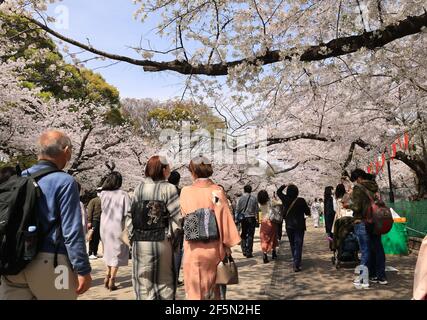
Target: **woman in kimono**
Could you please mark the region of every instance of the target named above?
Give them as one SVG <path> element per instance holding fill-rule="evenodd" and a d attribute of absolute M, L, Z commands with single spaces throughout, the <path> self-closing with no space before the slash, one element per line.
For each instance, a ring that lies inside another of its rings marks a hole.
<path fill-rule="evenodd" d="M 166 159 L 160 156 L 153 156 L 148 160 L 145 170 L 145 180 L 135 189 L 131 208 L 126 217 L 126 222 L 129 238 L 132 242 L 132 258 L 133 264 L 132 281 L 133 287 L 137 300 L 170 300 L 175 299 L 177 282 L 174 264 L 174 253 L 178 254 L 179 240 L 179 234 L 182 229 L 182 218 L 180 214 L 179 199 L 177 188 L 167 181 L 171 171 Z"/>
<path fill-rule="evenodd" d="M 210 178 L 213 174 L 213 170 L 209 160 L 203 157 L 197 157 L 190 162 L 189 168 L 193 180 L 193 184 L 182 189 L 180 198 L 181 204 L 181 212 L 184 217 L 194 212 L 199 209 L 204 209 L 208 208 L 214 211 L 219 233 L 219 239 L 207 242 L 197 241 L 190 241 L 184 240 L 184 256 L 183 267 L 186 298 L 190 300 L 198 300 L 219 299 L 220 295 L 219 288 L 216 284 L 216 274 L 217 266 L 226 256 L 231 254 L 231 247 L 239 244 L 241 240 L 228 204 L 227 198 L 222 188 L 215 184 Z"/>
<path fill-rule="evenodd" d="M 128 266 L 129 252 L 128 246 L 121 240 L 122 233 L 124 229 L 124 221 L 125 215 L 128 210 L 130 201 L 128 193 L 120 189 L 122 184 L 122 177 L 119 172 L 113 171 L 108 175 L 104 181 L 100 195 L 102 212 L 101 215 L 100 234 L 104 249 L 103 258 L 106 264 L 107 268 L 106 276 L 104 280 L 104 284 L 110 291 L 117 290 L 115 283 L 116 276 L 119 266 Z"/>
<path fill-rule="evenodd" d="M 277 259 L 276 248 L 278 244 L 277 235 L 277 225 L 279 224 L 273 223 L 270 219 L 270 215 L 272 208 L 269 196 L 266 190 L 260 190 L 257 197 L 260 205 L 261 214 L 262 218 L 261 222 L 260 233 L 261 247 L 263 254 L 263 263 L 268 263 L 269 262 L 267 254 L 272 252 L 272 259 Z"/>

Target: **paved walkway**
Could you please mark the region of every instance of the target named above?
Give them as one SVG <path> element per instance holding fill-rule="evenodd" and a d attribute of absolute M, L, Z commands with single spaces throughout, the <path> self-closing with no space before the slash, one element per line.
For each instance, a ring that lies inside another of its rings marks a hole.
<path fill-rule="evenodd" d="M 233 256 L 238 266 L 240 283 L 227 287 L 227 299 L 279 300 L 314 299 L 320 300 L 359 299 L 365 300 L 384 299 L 412 299 L 413 274 L 416 262 L 416 257 L 413 253 L 408 256 L 387 256 L 387 266 L 396 268 L 399 272 L 387 272 L 389 285 L 372 284 L 369 289 L 355 289 L 352 284 L 354 268 L 342 268 L 338 270 L 331 263 L 332 254 L 329 250 L 327 241 L 324 234 L 324 228 L 314 228 L 309 225 L 305 238 L 302 267 L 303 271 L 298 273 L 293 273 L 289 244 L 286 237 L 282 238 L 278 252 L 278 260 L 263 264 L 259 240 L 259 236 L 255 236 L 254 251 L 254 258 L 244 258 L 239 246 L 233 248 Z M 120 268 L 117 279 L 119 290 L 110 292 L 103 287 L 104 264 L 102 259 L 92 261 L 93 273 L 93 287 L 85 294 L 81 296 L 79 300 L 113 300 L 134 299 L 131 281 L 131 260 L 128 267 Z M 177 293 L 177 300 L 186 299 L 182 286 Z M 308 220 L 308 225 L 312 221 Z"/>

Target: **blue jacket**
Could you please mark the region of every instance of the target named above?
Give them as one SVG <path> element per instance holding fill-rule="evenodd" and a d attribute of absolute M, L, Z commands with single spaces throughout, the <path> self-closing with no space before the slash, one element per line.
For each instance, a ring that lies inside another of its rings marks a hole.
<path fill-rule="evenodd" d="M 82 218 L 80 210 L 80 202 L 77 184 L 73 177 L 64 172 L 55 172 L 41 178 L 38 183 L 42 192 L 41 200 L 38 204 L 38 208 L 39 220 L 43 231 L 52 230 L 43 241 L 41 252 L 55 253 L 55 241 L 57 236 L 56 219 L 58 209 L 60 214 L 61 231 L 59 235 L 59 246 L 58 253 L 67 255 L 75 272 L 82 276 L 91 273 L 91 268 L 86 250 L 85 239 L 82 226 Z M 56 168 L 55 164 L 43 160 L 22 173 L 24 175 L 33 174 L 42 169 L 50 167 Z"/>

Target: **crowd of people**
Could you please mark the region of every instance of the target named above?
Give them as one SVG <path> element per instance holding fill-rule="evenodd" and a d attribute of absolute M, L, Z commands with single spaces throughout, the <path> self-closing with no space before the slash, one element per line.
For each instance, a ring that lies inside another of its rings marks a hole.
<path fill-rule="evenodd" d="M 316 198 L 310 205 L 300 196 L 298 187 L 294 184 L 282 185 L 270 196 L 267 190 L 261 190 L 255 195 L 250 185 L 244 186 L 243 193 L 233 206 L 223 187 L 212 180 L 213 168 L 209 160 L 202 156 L 192 159 L 188 166 L 192 179 L 192 184 L 180 189 L 180 174 L 172 170 L 166 159 L 157 155 L 151 157 L 145 167 L 145 177 L 131 196 L 121 188 L 123 180 L 121 173 L 112 170 L 103 180 L 96 197 L 89 201 L 87 208 L 80 204 L 78 182 L 62 170 L 71 159 L 72 148 L 71 141 L 67 135 L 58 131 L 47 131 L 38 139 L 39 155 L 37 164 L 22 172 L 23 176 L 33 174 L 42 169 L 51 167 L 59 170 L 40 179 L 39 185 L 43 195 L 37 205 L 41 226 L 46 232 L 39 254 L 23 271 L 16 275 L 1 277 L 0 299 L 75 299 L 91 287 L 91 270 L 90 260 L 98 259 L 98 248 L 101 240 L 103 247 L 103 259 L 106 267 L 104 285 L 110 291 L 117 290 L 116 279 L 120 267 L 126 266 L 132 258 L 132 286 L 137 300 L 166 300 L 175 298 L 177 286 L 183 285 L 187 299 L 195 300 L 216 299 L 226 299 L 226 285 L 216 284 L 217 265 L 232 254 L 232 248 L 240 244 L 243 255 L 248 259 L 253 258 L 253 248 L 255 229 L 260 225 L 259 233 L 264 263 L 269 263 L 269 257 L 277 259 L 277 248 L 283 233 L 282 229 L 284 224 L 290 247 L 294 272 L 302 272 L 302 256 L 307 217 L 312 216 L 314 227 L 318 229 L 324 219 L 325 233 L 330 241 L 334 240 L 337 221 L 344 217 L 352 217 L 354 229 L 360 249 L 360 273 L 353 282 L 356 288 L 368 288 L 370 283 L 365 281 L 367 271 L 371 282 L 387 284 L 385 269 L 385 256 L 380 236 L 374 234 L 365 214 L 372 198 L 378 195 L 378 187 L 373 176 L 360 169 L 353 170 L 350 179 L 344 179 L 334 189 L 331 185 L 325 188 L 323 199 Z M 67 268 L 70 280 L 68 288 L 58 290 L 55 286 L 55 260 Z M 13 167 L 1 170 L 0 184 L 17 173 Z M 181 267 L 183 271 L 183 281 L 178 281 Z M 86 234 L 90 234 L 88 248 L 85 242 Z"/>

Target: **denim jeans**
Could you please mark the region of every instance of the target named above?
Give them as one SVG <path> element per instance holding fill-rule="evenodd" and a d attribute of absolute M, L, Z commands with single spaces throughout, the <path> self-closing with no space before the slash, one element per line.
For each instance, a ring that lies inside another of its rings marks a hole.
<path fill-rule="evenodd" d="M 294 268 L 298 268 L 301 266 L 302 254 L 304 235 L 305 231 L 303 230 L 298 230 L 294 229 L 286 228 L 286 230 L 290 245 Z"/>
<path fill-rule="evenodd" d="M 249 218 L 245 218 L 242 222 L 242 230 L 241 239 L 242 237 L 241 245 L 243 254 L 250 255 L 252 254 L 253 248 L 253 244 L 254 236 L 256 225 L 256 219 L 253 217 L 247 217 Z"/>
<path fill-rule="evenodd" d="M 369 264 L 368 269 L 369 267 L 369 273 L 371 277 L 377 277 L 380 279 L 385 279 L 386 276 L 385 271 L 385 255 L 383 246 L 381 240 L 381 235 L 376 235 L 369 232 L 370 248 L 370 255 Z"/>
<path fill-rule="evenodd" d="M 354 232 L 358 239 L 361 256 L 361 265 L 365 266 L 365 267 L 369 268 L 370 254 L 370 241 L 368 233 L 366 227 L 365 223 L 361 222 L 354 225 Z"/>

